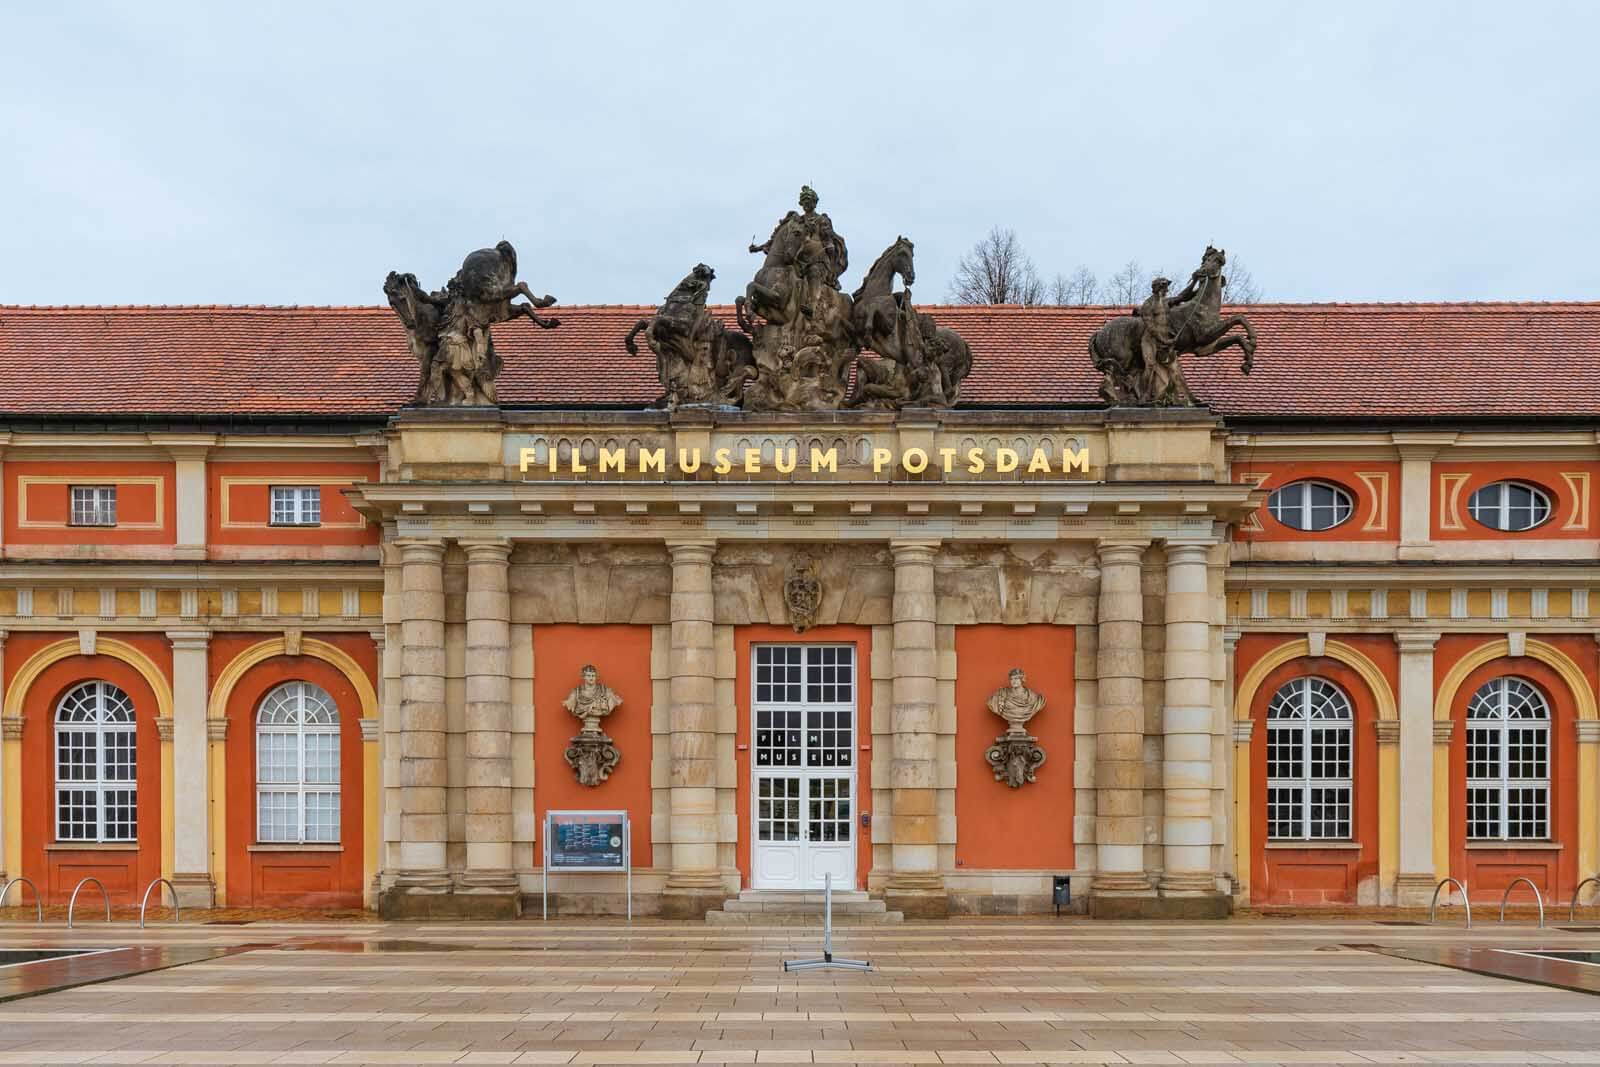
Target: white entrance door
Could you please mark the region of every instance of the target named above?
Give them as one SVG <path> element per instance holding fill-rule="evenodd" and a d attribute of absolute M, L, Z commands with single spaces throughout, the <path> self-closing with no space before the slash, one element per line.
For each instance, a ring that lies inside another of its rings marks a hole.
<path fill-rule="evenodd" d="M 754 829 L 752 882 L 755 889 L 822 889 L 825 874 L 832 873 L 834 887 L 845 891 L 855 887 L 854 789 L 855 785 L 856 668 L 853 645 L 755 645 L 752 650 L 753 771 Z"/>

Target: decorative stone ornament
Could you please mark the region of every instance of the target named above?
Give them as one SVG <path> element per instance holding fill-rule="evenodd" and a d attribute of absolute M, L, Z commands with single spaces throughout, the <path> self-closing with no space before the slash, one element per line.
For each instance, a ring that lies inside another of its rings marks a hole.
<path fill-rule="evenodd" d="M 783 587 L 784 597 L 792 626 L 796 633 L 802 633 L 814 625 L 822 594 L 819 563 L 816 559 L 808 555 L 796 555 L 791 561 Z"/>
<path fill-rule="evenodd" d="M 1035 738 L 1027 732 L 1026 725 L 1045 705 L 1045 697 L 1027 688 L 1024 670 L 1014 667 L 1009 674 L 1008 685 L 992 694 L 987 703 L 988 709 L 1008 722 L 1008 729 L 986 750 L 985 757 L 994 773 L 995 781 L 1005 781 L 1012 789 L 1035 781 L 1035 772 L 1046 761 L 1046 754 Z"/>
<path fill-rule="evenodd" d="M 614 690 L 600 683 L 597 670 L 592 664 L 582 667 L 581 684 L 572 690 L 563 702 L 563 706 L 582 722 L 582 727 L 578 735 L 571 739 L 563 757 L 574 769 L 581 785 L 596 786 L 606 780 L 620 761 L 620 753 L 613 740 L 600 729 L 600 721 L 614 711 L 623 702 Z"/>

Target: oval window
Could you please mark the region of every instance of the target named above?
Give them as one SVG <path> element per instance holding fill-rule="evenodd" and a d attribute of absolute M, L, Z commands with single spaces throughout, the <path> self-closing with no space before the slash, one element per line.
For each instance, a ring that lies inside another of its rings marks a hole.
<path fill-rule="evenodd" d="M 1547 520 L 1551 513 L 1551 499 L 1544 490 L 1522 482 L 1500 481 L 1481 487 L 1470 496 L 1468 505 L 1470 514 L 1478 522 L 1493 529 L 1511 532 L 1524 531 L 1538 526 Z"/>
<path fill-rule="evenodd" d="M 1330 529 L 1348 520 L 1353 512 L 1352 497 L 1347 491 L 1329 483 L 1307 480 L 1290 483 L 1272 492 L 1266 502 L 1272 516 L 1285 525 L 1298 530 L 1319 531 Z"/>

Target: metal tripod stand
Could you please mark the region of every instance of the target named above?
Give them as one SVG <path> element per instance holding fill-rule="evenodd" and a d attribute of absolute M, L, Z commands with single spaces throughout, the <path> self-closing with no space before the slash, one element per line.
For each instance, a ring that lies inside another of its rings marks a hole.
<path fill-rule="evenodd" d="M 834 957 L 832 949 L 832 914 L 831 873 L 825 875 L 824 898 L 824 936 L 823 955 L 818 958 L 784 961 L 782 966 L 785 972 L 819 969 L 838 969 L 860 971 L 871 971 L 870 961 L 838 958 Z"/>

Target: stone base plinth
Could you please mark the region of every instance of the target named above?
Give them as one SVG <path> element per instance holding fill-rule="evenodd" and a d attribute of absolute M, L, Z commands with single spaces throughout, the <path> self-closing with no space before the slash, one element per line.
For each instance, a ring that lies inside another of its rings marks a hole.
<path fill-rule="evenodd" d="M 208 873 L 174 873 L 170 880 L 174 891 L 171 895 L 163 887 L 149 894 L 149 906 L 154 907 L 171 906 L 171 898 L 174 893 L 181 909 L 210 909 L 216 906 L 215 884 Z"/>
<path fill-rule="evenodd" d="M 1097 919 L 1223 919 L 1232 915 L 1232 898 L 1220 892 L 1177 896 L 1106 894 L 1091 893 L 1088 904 L 1088 916 Z"/>
<path fill-rule="evenodd" d="M 517 890 L 501 891 L 441 892 L 396 885 L 379 896 L 379 916 L 386 920 L 442 919 L 457 920 L 517 919 L 522 914 L 522 896 Z"/>
<path fill-rule="evenodd" d="M 882 898 L 887 910 L 901 913 L 906 919 L 944 919 L 950 915 L 950 895 L 943 890 L 900 889 L 889 887 L 884 890 Z"/>
<path fill-rule="evenodd" d="M 709 910 L 720 910 L 727 897 L 726 891 L 720 888 L 703 887 L 679 888 L 670 887 L 663 890 L 659 913 L 662 918 L 675 919 L 703 919 Z"/>
<path fill-rule="evenodd" d="M 1437 884 L 1437 880 L 1433 873 L 1397 873 L 1395 887 L 1396 897 L 1395 904 L 1400 907 L 1426 908 L 1431 904 Z M 1451 893 L 1455 892 L 1454 887 L 1449 887 L 1445 892 L 1440 894 L 1441 899 L 1449 899 Z"/>

